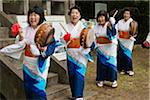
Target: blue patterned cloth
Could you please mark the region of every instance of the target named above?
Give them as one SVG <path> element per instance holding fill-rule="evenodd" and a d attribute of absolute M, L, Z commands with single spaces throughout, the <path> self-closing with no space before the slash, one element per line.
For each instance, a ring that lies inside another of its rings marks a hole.
<path fill-rule="evenodd" d="M 106 28 L 106 37 L 108 37 L 110 41 L 111 39 L 112 43 L 106 44 L 98 44 L 97 42 L 98 47 L 96 48 L 97 56 L 97 72 L 96 81 L 103 81 L 105 80 L 113 82 L 113 81 L 117 80 L 117 57 L 116 59 L 117 53 L 116 54 L 117 50 L 117 44 L 116 40 L 117 42 L 116 32 L 115 25 L 112 25 L 111 29 L 108 27 L 103 27 Z M 98 34 L 101 35 L 101 33 Z"/>
<path fill-rule="evenodd" d="M 68 73 L 69 75 L 69 81 L 72 94 L 72 97 L 77 97 L 75 98 L 83 97 L 84 85 L 84 79 L 86 70 L 86 66 L 80 63 L 75 61 L 72 57 L 68 55 L 67 58 Z"/>
<path fill-rule="evenodd" d="M 46 84 L 46 80 L 48 72 L 49 64 L 50 60 L 49 62 L 49 56 L 53 54 L 55 49 L 57 46 L 57 41 L 54 41 L 54 42 L 48 45 L 47 50 L 43 53 L 45 53 L 43 57 L 43 55 L 40 55 L 37 59 L 37 63 L 35 67 L 37 66 L 37 72 L 34 72 L 34 70 L 30 69 L 28 66 L 24 64 L 23 67 L 24 84 L 25 92 L 27 99 L 28 100 L 47 100 L 46 95 L 46 90 L 45 92 Z M 34 67 L 33 65 L 35 64 L 31 65 Z"/>

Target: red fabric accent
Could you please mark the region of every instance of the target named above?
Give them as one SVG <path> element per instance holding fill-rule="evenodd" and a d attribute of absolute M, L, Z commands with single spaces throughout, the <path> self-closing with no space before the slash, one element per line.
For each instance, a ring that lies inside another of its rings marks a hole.
<path fill-rule="evenodd" d="M 12 34 L 12 36 L 16 37 L 18 35 L 19 29 L 20 28 L 21 28 L 19 24 L 18 23 L 14 23 L 16 24 L 13 24 L 11 28 Z"/>
<path fill-rule="evenodd" d="M 64 40 L 67 42 L 70 40 L 71 34 L 67 32 L 64 36 Z"/>
<path fill-rule="evenodd" d="M 146 41 L 143 43 L 145 47 L 150 47 L 150 43 L 147 41 Z"/>
<path fill-rule="evenodd" d="M 98 36 L 96 42 L 100 44 L 106 44 L 111 43 L 113 42 L 106 37 L 102 36 L 99 37 Z"/>
<path fill-rule="evenodd" d="M 119 35 L 120 38 L 130 38 L 129 33 L 128 31 L 122 31 Z"/>
<path fill-rule="evenodd" d="M 80 48 L 80 39 L 78 38 L 72 38 L 70 42 L 67 47 L 70 48 Z"/>
<path fill-rule="evenodd" d="M 30 45 L 28 43 L 25 48 L 25 56 L 32 57 L 38 57 L 34 55 L 33 55 L 31 51 L 30 50 Z"/>
<path fill-rule="evenodd" d="M 80 48 L 80 44 L 78 42 L 76 43 L 75 44 L 74 48 Z M 77 38 L 73 38 L 73 41 L 71 42 L 78 41 Z"/>

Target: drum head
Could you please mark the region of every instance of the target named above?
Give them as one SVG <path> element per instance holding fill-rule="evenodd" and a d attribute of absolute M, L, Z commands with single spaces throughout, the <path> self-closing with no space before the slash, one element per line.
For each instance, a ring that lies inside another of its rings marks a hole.
<path fill-rule="evenodd" d="M 93 30 L 89 30 L 88 34 L 87 35 L 86 43 L 87 47 L 90 47 L 94 41 L 94 35 L 95 37 L 94 32 Z"/>
<path fill-rule="evenodd" d="M 43 23 L 45 24 L 40 25 L 35 35 L 35 40 L 34 38 L 35 42 L 36 43 L 40 44 L 41 47 L 43 47 L 47 45 L 51 42 L 52 42 L 52 41 L 54 37 L 53 38 L 54 32 L 55 32 L 53 27 L 51 27 L 53 26 L 47 23 Z"/>

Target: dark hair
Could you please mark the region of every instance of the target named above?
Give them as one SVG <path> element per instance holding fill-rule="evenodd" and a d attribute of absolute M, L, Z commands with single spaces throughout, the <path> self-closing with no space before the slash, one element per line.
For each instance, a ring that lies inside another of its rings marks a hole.
<path fill-rule="evenodd" d="M 45 21 L 46 21 L 45 17 L 44 16 L 44 11 L 41 7 L 35 6 L 31 9 L 29 9 L 28 14 L 28 23 L 31 27 L 29 20 L 30 13 L 31 14 L 34 12 L 40 16 L 40 19 L 38 25 L 39 25 Z"/>
<path fill-rule="evenodd" d="M 126 10 L 127 11 L 131 12 L 129 8 L 124 8 L 123 10 L 123 14 Z"/>
<path fill-rule="evenodd" d="M 124 18 L 124 16 L 123 16 L 125 12 L 125 11 L 129 11 L 130 13 L 130 17 L 132 17 L 132 13 L 130 9 L 128 7 L 124 7 L 126 8 L 123 8 L 122 14 L 122 18 Z"/>
<path fill-rule="evenodd" d="M 74 7 L 70 8 L 68 15 L 70 15 L 73 9 L 77 9 L 80 13 L 81 17 L 82 15 L 82 13 L 80 8 L 76 5 Z"/>
<path fill-rule="evenodd" d="M 103 16 L 105 16 L 105 20 L 108 21 L 109 20 L 107 12 L 104 10 L 100 10 L 97 14 L 97 15 L 96 19 L 98 23 L 98 17 Z"/>
<path fill-rule="evenodd" d="M 129 8 L 125 8 L 123 9 L 123 13 L 124 15 L 125 11 L 129 11 L 130 12 L 130 17 L 132 15 L 131 12 L 132 13 L 130 9 Z"/>

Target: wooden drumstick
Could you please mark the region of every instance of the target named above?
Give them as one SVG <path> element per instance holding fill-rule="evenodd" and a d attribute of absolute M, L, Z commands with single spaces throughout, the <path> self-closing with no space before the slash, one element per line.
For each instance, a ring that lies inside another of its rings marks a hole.
<path fill-rule="evenodd" d="M 68 33 L 64 26 L 60 23 L 59 23 L 62 28 L 63 28 L 66 33 Z M 71 38 L 67 43 L 67 46 L 72 40 Z M 63 38 L 62 36 L 61 38 Z"/>
<path fill-rule="evenodd" d="M 113 15 L 114 18 L 117 14 L 118 12 L 118 11 L 117 9 Z"/>
<path fill-rule="evenodd" d="M 67 31 L 64 26 L 60 23 L 59 23 L 62 28 L 63 28 L 66 33 L 67 33 Z"/>

